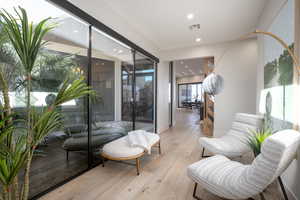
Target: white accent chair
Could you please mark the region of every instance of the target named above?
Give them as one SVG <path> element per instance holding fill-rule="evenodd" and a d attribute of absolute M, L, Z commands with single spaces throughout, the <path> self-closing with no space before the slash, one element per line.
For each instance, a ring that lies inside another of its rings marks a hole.
<path fill-rule="evenodd" d="M 263 127 L 263 116 L 249 114 L 241 113 L 237 113 L 233 122 L 232 127 L 228 133 L 220 138 L 216 138 L 200 137 L 199 142 L 203 149 L 202 153 L 202 157 L 209 157 L 204 155 L 205 148 L 206 149 L 215 155 L 219 154 L 231 158 L 241 156 L 246 153 L 251 151 L 247 143 L 247 141 L 250 135 L 250 131 L 260 129 Z"/>
<path fill-rule="evenodd" d="M 187 174 L 195 183 L 193 198 L 200 199 L 196 194 L 197 184 L 199 184 L 212 193 L 220 197 L 230 199 L 252 199 L 251 197 L 260 194 L 262 198 L 264 198 L 262 192 L 275 180 L 282 174 L 296 156 L 296 153 L 299 146 L 300 137 L 300 133 L 294 130 L 285 130 L 276 133 L 266 139 L 262 146 L 261 152 L 250 165 L 244 165 L 238 162 L 230 160 L 224 156 L 220 155 L 213 156 L 209 158 L 201 160 L 189 166 L 188 165 Z"/>

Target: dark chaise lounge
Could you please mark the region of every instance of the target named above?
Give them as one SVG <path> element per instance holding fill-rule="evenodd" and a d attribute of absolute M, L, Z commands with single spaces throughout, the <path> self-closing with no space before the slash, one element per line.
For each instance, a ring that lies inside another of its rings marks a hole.
<path fill-rule="evenodd" d="M 125 123 L 115 122 L 108 122 L 102 123 L 101 121 L 101 126 L 94 125 L 93 127 L 91 139 L 91 148 L 93 152 L 99 151 L 102 147 L 105 144 L 128 134 L 127 126 L 123 124 Z M 72 125 L 65 128 L 65 132 L 70 136 L 69 138 L 65 140 L 62 146 L 63 149 L 66 150 L 67 155 L 67 159 L 68 161 L 69 152 L 72 151 L 87 151 L 88 149 L 88 134 L 86 129 L 86 125 Z"/>

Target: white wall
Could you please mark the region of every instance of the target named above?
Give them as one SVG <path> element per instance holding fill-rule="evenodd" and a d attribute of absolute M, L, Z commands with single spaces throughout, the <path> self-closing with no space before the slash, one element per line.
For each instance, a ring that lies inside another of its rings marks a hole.
<path fill-rule="evenodd" d="M 225 83 L 224 90 L 220 94 L 216 96 L 215 101 L 215 121 L 214 136 L 218 137 L 224 135 L 225 132 L 230 129 L 234 115 L 234 114 L 239 112 L 248 113 L 255 113 L 256 105 L 256 77 L 257 55 L 258 57 L 257 48 L 257 40 L 248 40 L 243 42 L 235 43 L 231 44 L 223 58 L 219 62 L 217 66 L 215 72 L 223 76 Z"/>
<path fill-rule="evenodd" d="M 209 57 L 214 55 L 216 62 L 216 72 L 223 76 L 225 80 L 225 88 L 223 92 L 216 97 L 215 108 L 215 131 L 214 135 L 219 136 L 230 128 L 234 113 L 239 112 L 255 113 L 256 103 L 256 77 L 257 55 L 257 39 L 250 39 L 246 40 L 212 45 L 205 45 L 189 48 L 177 49 L 177 50 L 161 52 L 161 60 L 178 60 L 190 58 Z"/>
<path fill-rule="evenodd" d="M 169 62 L 163 61 L 165 62 L 160 62 L 158 65 L 158 69 L 157 73 L 158 79 L 157 104 L 157 132 L 160 133 L 166 131 L 169 127 Z"/>
<path fill-rule="evenodd" d="M 293 161 L 293 162 L 289 167 L 284 173 L 282 177 L 284 184 L 289 191 L 289 199 L 300 199 L 300 189 L 299 191 L 300 185 L 300 148 L 298 151 L 298 159 Z M 257 28 L 263 30 L 268 30 L 275 18 L 287 2 L 287 0 L 273 0 L 268 2 L 268 3 L 265 7 L 263 14 L 261 17 L 260 22 Z M 257 69 L 257 78 L 258 76 L 257 83 L 257 113 L 258 109 L 261 90 L 264 88 L 264 79 L 263 75 L 264 71 L 264 40 L 262 36 L 258 36 L 258 45 L 259 59 Z"/>

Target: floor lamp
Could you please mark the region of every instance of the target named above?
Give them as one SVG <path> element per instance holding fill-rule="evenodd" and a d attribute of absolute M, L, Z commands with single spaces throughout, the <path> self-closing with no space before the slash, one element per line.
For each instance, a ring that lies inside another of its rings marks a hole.
<path fill-rule="evenodd" d="M 277 41 L 287 50 L 289 54 L 292 58 L 294 62 L 298 76 L 300 76 L 300 69 L 299 60 L 298 58 L 285 42 L 279 37 L 272 33 L 258 30 L 255 31 L 250 34 L 259 34 L 269 36 L 276 40 Z M 284 196 L 285 200 L 288 200 L 287 194 L 286 192 L 280 176 L 279 175 L 278 179 L 280 186 Z"/>

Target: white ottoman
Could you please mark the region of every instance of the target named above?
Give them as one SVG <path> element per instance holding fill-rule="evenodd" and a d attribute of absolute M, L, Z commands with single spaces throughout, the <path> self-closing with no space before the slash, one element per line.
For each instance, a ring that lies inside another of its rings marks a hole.
<path fill-rule="evenodd" d="M 140 162 L 139 158 L 143 156 L 145 153 L 144 149 L 143 149 L 139 147 L 131 147 L 128 142 L 128 136 L 125 136 L 118 139 L 108 143 L 103 146 L 102 152 L 101 154 L 102 158 L 105 158 L 105 159 L 118 161 L 131 160 L 135 159 L 136 163 L 137 175 L 139 175 L 140 169 Z M 161 154 L 160 136 L 156 135 L 151 139 L 150 143 L 152 147 L 157 146 L 159 149 L 159 154 Z M 104 159 L 102 161 L 104 168 Z"/>

